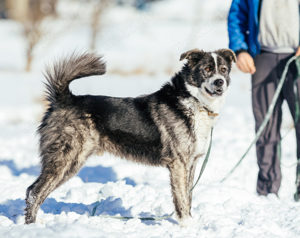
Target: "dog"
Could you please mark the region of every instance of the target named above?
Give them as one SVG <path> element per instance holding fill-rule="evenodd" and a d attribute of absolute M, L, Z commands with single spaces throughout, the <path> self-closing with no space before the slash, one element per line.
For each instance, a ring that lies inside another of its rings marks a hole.
<path fill-rule="evenodd" d="M 90 155 L 95 154 L 101 155 L 105 152 L 140 163 L 148 165 L 165 167 L 169 170 L 172 195 L 176 213 L 179 223 L 191 218 L 192 188 L 197 160 L 206 153 L 211 130 L 224 100 L 230 81 L 231 64 L 237 60 L 235 55 L 230 49 L 222 49 L 212 52 L 195 49 L 186 52 L 181 55 L 180 60 L 187 60 L 182 69 L 157 91 L 151 94 L 134 98 L 123 98 L 85 95 L 77 96 L 73 95 L 69 89 L 69 85 L 73 80 L 94 75 L 103 75 L 107 69 L 101 57 L 88 53 L 77 55 L 73 54 L 68 58 L 57 63 L 53 67 L 46 70 L 46 96 L 49 106 L 38 129 L 40 140 L 41 173 L 35 182 L 27 188 L 26 197 L 25 224 L 34 223 L 39 207 L 50 193 L 77 173 Z"/>

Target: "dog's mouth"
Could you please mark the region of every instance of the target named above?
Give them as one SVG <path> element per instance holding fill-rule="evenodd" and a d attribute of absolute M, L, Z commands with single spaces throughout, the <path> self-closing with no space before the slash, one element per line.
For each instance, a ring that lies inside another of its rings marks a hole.
<path fill-rule="evenodd" d="M 208 92 L 206 93 L 213 97 L 214 96 L 221 96 L 223 93 L 223 89 L 222 88 L 218 88 L 216 89 L 212 92 L 205 87 L 205 91 Z"/>

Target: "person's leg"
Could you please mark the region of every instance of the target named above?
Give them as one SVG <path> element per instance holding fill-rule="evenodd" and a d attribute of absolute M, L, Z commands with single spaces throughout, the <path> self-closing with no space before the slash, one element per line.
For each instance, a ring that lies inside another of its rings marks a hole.
<path fill-rule="evenodd" d="M 266 127 L 256 144 L 256 151 L 259 170 L 257 184 L 257 193 L 261 195 L 266 195 L 269 193 L 273 193 L 277 194 L 280 187 L 281 180 L 280 159 L 280 154 L 278 150 L 278 146 L 280 141 L 280 128 L 282 117 L 282 113 L 281 109 L 282 103 L 282 96 L 280 96 L 275 106 L 274 111 Z M 276 72 L 277 60 L 277 55 L 270 53 L 262 53 L 255 58 L 256 72 L 252 77 L 252 104 L 255 121 L 255 131 L 257 132 L 264 119 L 275 92 L 278 81 L 278 77 Z"/>
<path fill-rule="evenodd" d="M 300 166 L 299 162 L 300 156 L 300 115 L 296 115 L 296 101 L 300 99 L 300 80 L 296 78 L 297 76 L 297 72 L 296 67 L 294 63 L 292 63 L 289 68 L 289 70 L 287 76 L 286 81 L 283 88 L 283 93 L 284 97 L 287 101 L 291 114 L 294 120 L 297 145 L 297 160 L 298 162 L 296 170 L 296 174 L 300 174 Z M 298 176 L 298 181 L 296 181 L 296 193 L 300 198 L 300 176 Z M 281 58 L 283 58 L 281 62 L 282 67 L 283 69 L 288 59 L 294 55 L 289 55 L 287 56 Z"/>

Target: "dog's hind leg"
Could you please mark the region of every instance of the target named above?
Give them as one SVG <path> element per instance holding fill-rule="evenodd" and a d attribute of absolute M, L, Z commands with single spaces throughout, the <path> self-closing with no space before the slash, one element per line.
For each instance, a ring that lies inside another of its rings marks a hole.
<path fill-rule="evenodd" d="M 50 173 L 47 168 L 46 168 L 42 170 L 41 174 L 38 178 L 32 185 L 27 188 L 26 195 L 25 221 L 26 224 L 34 223 L 36 219 L 36 215 L 38 210 L 40 206 L 48 195 L 49 195 L 51 191 L 53 191 L 58 184 L 61 179 L 58 170 L 54 172 Z"/>
<path fill-rule="evenodd" d="M 40 206 L 51 192 L 63 183 L 68 180 L 77 173 L 84 163 L 88 157 L 93 151 L 90 147 L 90 145 L 86 146 L 83 145 L 81 148 L 76 148 L 70 149 L 67 154 L 62 152 L 61 150 L 57 150 L 56 152 L 48 153 L 43 156 L 42 162 L 42 169 L 41 173 L 39 177 L 32 185 L 28 187 L 26 195 L 26 206 L 25 223 L 27 224 L 35 222 L 37 212 Z"/>
<path fill-rule="evenodd" d="M 191 217 L 190 209 L 189 194 L 189 171 L 185 163 L 184 163 L 178 159 L 177 159 L 167 166 L 170 172 L 170 178 L 173 200 L 177 216 L 181 223 L 183 223 L 188 219 Z"/>
<path fill-rule="evenodd" d="M 47 167 L 47 165 L 43 168 L 40 176 L 32 185 L 28 187 L 26 195 L 26 206 L 25 223 L 27 224 L 35 222 L 37 212 L 40 206 L 51 192 L 75 175 L 79 170 L 83 164 L 78 163 L 75 161 L 67 163 L 54 167 Z"/>

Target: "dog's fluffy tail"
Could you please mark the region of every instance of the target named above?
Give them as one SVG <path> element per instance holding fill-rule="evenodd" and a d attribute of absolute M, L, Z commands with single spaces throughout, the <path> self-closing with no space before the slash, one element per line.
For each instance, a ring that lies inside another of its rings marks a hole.
<path fill-rule="evenodd" d="M 73 54 L 69 57 L 63 60 L 58 62 L 52 67 L 47 68 L 45 76 L 47 81 L 46 83 L 47 93 L 47 100 L 53 105 L 57 104 L 61 105 L 69 103 L 73 96 L 69 88 L 69 85 L 73 80 L 94 75 L 103 75 L 106 71 L 105 63 L 102 61 L 101 57 L 90 53 L 85 53 L 80 55 Z"/>

